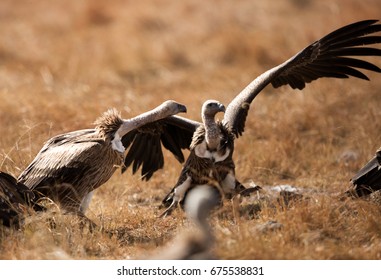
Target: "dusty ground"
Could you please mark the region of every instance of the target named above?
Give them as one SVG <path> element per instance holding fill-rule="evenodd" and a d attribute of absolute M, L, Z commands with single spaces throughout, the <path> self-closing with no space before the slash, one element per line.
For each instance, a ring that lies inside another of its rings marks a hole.
<path fill-rule="evenodd" d="M 147 110 L 170 98 L 188 105 L 188 117 L 199 120 L 201 104 L 206 99 L 217 99 L 226 104 L 256 76 L 287 59 L 309 44 L 332 30 L 354 21 L 381 17 L 381 6 L 378 0 L 290 1 L 197 1 L 146 0 L 136 1 L 54 0 L 23 1 L 1 0 L 0 8 L 0 169 L 16 176 L 28 165 L 47 139 L 54 135 L 72 130 L 91 127 L 94 120 L 107 108 L 116 107 L 125 118 Z M 245 201 L 241 204 L 242 217 L 233 217 L 229 203 L 211 221 L 217 240 L 214 252 L 221 259 L 381 259 L 381 205 L 371 201 L 339 201 L 335 195 L 348 189 L 350 178 L 374 153 L 381 143 L 380 134 L 381 75 L 366 73 L 372 81 L 324 79 L 310 84 L 302 91 L 294 91 L 287 86 L 280 89 L 266 88 L 255 100 L 249 115 L 244 136 L 236 141 L 235 154 L 237 177 L 247 184 L 252 181 L 261 186 L 290 185 L 305 190 L 304 199 L 285 208 L 277 203 L 260 201 L 261 212 L 247 213 L 251 202 Z M 87 259 L 128 259 L 147 254 L 166 243 L 188 225 L 179 211 L 168 219 L 157 219 L 159 201 L 176 181 L 181 167 L 167 152 L 165 168 L 147 182 L 141 182 L 138 175 L 116 173 L 110 181 L 97 190 L 89 210 L 89 217 L 107 229 L 119 229 L 121 236 L 111 238 L 99 232 L 90 233 L 79 231 L 75 217 L 55 215 L 56 228 L 52 229 L 42 217 L 32 217 L 23 231 L 1 230 L 0 259 L 45 259 L 64 258 Z M 260 226 L 274 220 L 282 225 L 280 229 L 272 231 L 261 230 Z M 380 58 L 369 60 L 381 66 Z"/>

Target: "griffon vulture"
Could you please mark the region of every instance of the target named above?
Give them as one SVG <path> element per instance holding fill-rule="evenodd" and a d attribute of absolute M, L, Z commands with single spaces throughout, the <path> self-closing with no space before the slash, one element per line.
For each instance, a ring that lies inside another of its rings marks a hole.
<path fill-rule="evenodd" d="M 171 242 L 162 248 L 158 248 L 155 253 L 148 258 L 153 259 L 191 260 L 200 259 L 217 259 L 211 251 L 215 241 L 213 230 L 209 224 L 209 218 L 212 210 L 218 206 L 220 202 L 220 196 L 218 192 L 215 188 L 208 185 L 198 185 L 191 189 L 186 197 L 184 206 L 187 219 L 188 219 L 192 229 L 186 232 L 182 232 Z"/>
<path fill-rule="evenodd" d="M 154 109 L 130 119 L 122 119 L 116 109 L 110 109 L 95 121 L 95 129 L 86 129 L 67 133 L 56 136 L 47 141 L 31 163 L 18 177 L 18 182 L 27 186 L 38 197 L 48 197 L 58 204 L 64 212 L 75 213 L 84 217 L 84 208 L 80 205 L 85 202 L 88 194 L 108 181 L 117 168 L 123 166 L 125 148 L 122 143 L 123 137 L 143 125 L 158 122 L 167 117 L 182 112 L 186 112 L 186 106 L 170 100 L 163 103 Z"/>
<path fill-rule="evenodd" d="M 226 145 L 221 142 L 219 146 L 226 150 L 230 150 L 230 154 L 222 151 L 223 157 L 213 159 L 215 163 L 215 171 L 221 164 L 217 175 L 209 173 L 211 181 L 224 182 L 225 186 L 219 185 L 221 189 L 234 192 L 242 190 L 242 185 L 235 179 L 234 164 L 231 158 L 233 151 L 232 135 L 236 138 L 240 137 L 244 131 L 246 118 L 250 108 L 251 103 L 258 94 L 270 83 L 276 88 L 288 84 L 291 88 L 301 90 L 309 83 L 320 78 L 346 78 L 353 77 L 366 80 L 370 79 L 360 70 L 366 70 L 380 73 L 381 69 L 377 66 L 362 59 L 353 57 L 381 56 L 381 49 L 367 46 L 381 42 L 381 36 L 373 35 L 381 30 L 381 26 L 377 20 L 364 20 L 347 25 L 332 32 L 311 44 L 283 63 L 265 72 L 256 78 L 237 95 L 227 106 L 223 119 L 219 125 L 220 130 L 226 137 Z M 171 150 L 179 160 L 182 154 L 181 148 L 192 148 L 191 143 L 197 143 L 197 139 L 205 138 L 205 124 L 177 116 L 173 116 L 166 119 L 166 123 L 181 130 L 181 136 L 177 143 L 172 146 L 170 142 L 165 142 L 164 147 Z M 162 158 L 161 145 L 156 145 L 154 153 L 141 149 L 131 149 L 135 145 L 129 136 L 129 142 L 124 142 L 126 149 L 131 145 L 126 157 L 125 166 L 133 165 L 133 172 L 137 171 L 140 166 L 149 166 L 153 159 L 153 154 L 158 155 Z M 184 184 L 179 185 L 179 196 L 175 196 L 176 188 L 172 189 L 164 200 L 164 204 L 174 206 L 183 199 L 183 195 L 191 184 L 191 178 L 184 188 Z M 139 138 L 139 145 L 143 147 L 154 141 L 160 144 L 161 133 L 154 134 L 150 133 L 140 133 Z M 150 175 L 160 167 L 151 165 L 150 172 L 142 172 Z M 218 151 L 207 150 L 204 154 L 215 155 L 222 152 Z M 188 160 L 183 169 L 192 168 L 186 165 L 193 161 Z M 194 133 L 200 128 L 200 133 Z M 176 201 L 171 200 L 174 196 Z M 227 147 L 228 142 L 231 146 Z M 191 135 L 194 135 L 193 141 Z"/>

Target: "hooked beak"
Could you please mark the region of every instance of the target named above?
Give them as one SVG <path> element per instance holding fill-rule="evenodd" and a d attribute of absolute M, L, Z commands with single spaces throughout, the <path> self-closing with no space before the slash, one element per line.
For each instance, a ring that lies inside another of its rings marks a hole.
<path fill-rule="evenodd" d="M 219 104 L 219 111 L 221 112 L 225 112 L 225 106 L 223 104 Z"/>
<path fill-rule="evenodd" d="M 187 113 L 187 109 L 185 105 L 181 104 L 178 104 L 179 112 Z"/>

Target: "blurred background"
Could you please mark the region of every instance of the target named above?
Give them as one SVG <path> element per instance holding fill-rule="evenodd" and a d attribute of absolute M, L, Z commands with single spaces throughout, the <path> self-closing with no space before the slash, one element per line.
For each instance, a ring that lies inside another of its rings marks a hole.
<path fill-rule="evenodd" d="M 255 77 L 287 59 L 306 46 L 332 30 L 354 21 L 379 17 L 381 8 L 377 0 L 314 1 L 310 0 L 269 1 L 182 1 L 160 0 L 156 1 L 88 0 L 55 0 L 19 1 L 3 0 L 0 4 L 0 134 L 0 168 L 16 173 L 26 166 L 49 137 L 66 131 L 90 127 L 97 116 L 110 107 L 116 107 L 126 118 L 152 108 L 167 98 L 188 104 L 188 116 L 199 121 L 202 102 L 213 97 L 226 104 Z M 379 97 L 371 92 L 380 88 L 378 74 L 370 73 L 371 83 L 353 79 L 342 81 L 326 79 L 309 84 L 302 92 L 285 87 L 275 90 L 270 86 L 256 98 L 248 120 L 246 136 L 241 138 L 256 149 L 265 149 L 266 142 L 272 145 L 262 160 L 269 160 L 268 152 L 277 152 L 274 162 L 289 154 L 279 154 L 271 138 L 277 135 L 275 141 L 290 142 L 290 147 L 295 153 L 295 145 L 304 137 L 316 142 L 306 157 L 319 153 L 319 141 L 343 141 L 338 153 L 349 151 L 348 155 L 369 156 L 377 146 L 379 138 L 372 123 L 376 117 Z M 255 162 L 262 155 L 248 153 L 244 153 Z M 295 139 L 288 139 L 293 131 Z"/>
<path fill-rule="evenodd" d="M 104 111 L 111 107 L 117 108 L 125 119 L 152 108 L 168 98 L 188 105 L 187 117 L 200 121 L 200 108 L 205 99 L 216 99 L 226 104 L 258 75 L 286 60 L 311 43 L 341 26 L 364 19 L 379 19 L 381 15 L 380 0 L 294 0 L 284 1 L 222 0 L 218 1 L 188 0 L 142 0 L 138 1 L 120 0 L 1 0 L 0 8 L 0 169 L 16 176 L 30 163 L 45 141 L 54 135 L 73 130 L 93 127 L 93 121 Z M 305 186 L 331 192 L 340 192 L 347 188 L 351 177 L 373 154 L 381 143 L 380 130 L 381 80 L 379 74 L 366 72 L 371 81 L 323 79 L 314 82 L 301 91 L 285 87 L 274 89 L 269 85 L 254 101 L 246 125 L 244 136 L 237 141 L 235 154 L 237 177 L 244 182 L 253 181 L 260 185 L 288 184 Z M 165 169 L 158 172 L 149 183 L 141 183 L 138 176 L 116 174 L 106 185 L 98 190 L 91 207 L 91 214 L 95 217 L 124 213 L 128 218 L 120 219 L 120 223 L 129 222 L 132 228 L 139 226 L 129 215 L 141 215 L 153 200 L 155 204 L 175 183 L 182 166 L 167 153 Z M 366 59 L 381 67 L 380 58 Z"/>

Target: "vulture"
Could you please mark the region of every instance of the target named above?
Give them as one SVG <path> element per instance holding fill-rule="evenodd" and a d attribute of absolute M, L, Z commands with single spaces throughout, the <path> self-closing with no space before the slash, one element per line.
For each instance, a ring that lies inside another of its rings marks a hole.
<path fill-rule="evenodd" d="M 216 259 L 216 257 L 210 252 L 215 240 L 212 229 L 209 224 L 208 220 L 211 213 L 220 203 L 220 195 L 216 188 L 206 185 L 197 185 L 190 190 L 186 198 L 184 207 L 187 219 L 188 219 L 192 227 L 192 231 L 180 233 L 177 237 L 164 248 L 160 248 L 148 258 L 152 259 L 192 260 L 209 259 Z"/>
<path fill-rule="evenodd" d="M 160 128 L 156 129 L 157 133 L 152 133 L 152 129 L 143 126 L 136 137 L 130 135 L 123 143 L 127 150 L 130 146 L 125 159 L 125 168 L 131 165 L 134 173 L 143 165 L 142 174 L 147 174 L 146 180 L 158 169 L 162 167 L 162 150 L 160 142 L 175 155 L 179 162 L 183 160 L 182 149 L 193 149 L 196 157 L 189 153 L 196 161 L 189 159 L 186 162 L 180 175 L 180 181 L 184 170 L 197 168 L 190 173 L 197 174 L 199 178 L 205 175 L 204 165 L 205 157 L 214 162 L 212 169 L 208 169 L 209 175 L 207 179 L 217 184 L 220 190 L 233 193 L 242 191 L 244 188 L 235 178 L 234 164 L 232 157 L 234 140 L 243 134 L 246 120 L 252 101 L 270 83 L 275 89 L 287 84 L 293 89 L 301 90 L 309 83 L 320 78 L 346 78 L 353 77 L 365 80 L 370 80 L 361 70 L 366 70 L 380 73 L 381 69 L 377 66 L 360 58 L 367 56 L 381 56 L 381 50 L 368 45 L 381 43 L 381 36 L 373 35 L 381 30 L 381 26 L 377 20 L 364 20 L 341 27 L 314 42 L 289 59 L 279 65 L 274 67 L 260 75 L 246 86 L 226 107 L 223 119 L 217 125 L 220 131 L 218 140 L 212 140 L 212 146 L 219 142 L 217 150 L 208 148 L 208 128 L 203 119 L 202 123 L 182 117 L 176 116 L 169 117 L 165 121 L 172 129 L 176 128 L 178 142 L 173 145 L 169 141 L 163 140 Z M 164 214 L 170 213 L 171 209 L 177 205 L 184 197 L 188 188 L 193 187 L 191 175 L 185 185 L 184 183 L 176 184 L 163 201 L 164 206 L 168 207 Z M 138 149 L 132 148 L 136 145 L 143 147 L 155 142 L 159 145 L 151 145 L 149 150 L 142 148 Z M 160 165 L 151 165 L 152 160 L 156 158 Z M 202 156 L 197 156 L 197 149 L 201 152 Z M 196 148 L 198 142 L 201 146 Z M 150 132 L 145 133 L 144 129 Z"/>
<path fill-rule="evenodd" d="M 202 107 L 201 114 L 202 122 L 195 131 L 190 146 L 190 153 L 181 171 L 178 181 L 172 189 L 163 200 L 163 205 L 168 208 L 160 216 L 165 216 L 171 213 L 174 208 L 181 202 L 187 193 L 193 186 L 205 184 L 216 187 L 219 190 L 222 197 L 231 194 L 235 191 L 245 189 L 242 184 L 235 179 L 235 166 L 232 157 L 234 146 L 234 135 L 224 123 L 215 120 L 215 114 L 225 111 L 225 106 L 216 100 L 207 100 Z"/>
<path fill-rule="evenodd" d="M 368 195 L 376 191 L 381 190 L 381 147 L 376 152 L 375 156 L 366 164 L 352 177 L 351 182 L 353 187 L 345 193 L 352 196 L 359 197 Z"/>
<path fill-rule="evenodd" d="M 8 227 L 13 226 L 18 227 L 22 221 L 22 219 L 25 213 L 29 212 L 35 198 L 33 191 L 23 184 L 17 181 L 15 177 L 7 173 L 0 171 L 0 224 Z"/>
<path fill-rule="evenodd" d="M 18 183 L 25 185 L 36 195 L 36 199 L 48 197 L 60 206 L 64 213 L 74 213 L 82 217 L 87 218 L 84 214 L 89 194 L 94 190 L 109 180 L 117 168 L 123 165 L 125 149 L 122 142 L 123 137 L 143 125 L 158 122 L 167 117 L 182 112 L 186 112 L 186 107 L 179 103 L 169 100 L 152 110 L 129 119 L 122 119 L 116 109 L 110 109 L 95 121 L 95 128 L 74 131 L 56 136 L 47 141 L 30 164 L 18 177 Z"/>

